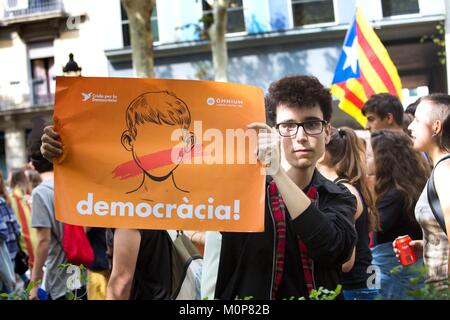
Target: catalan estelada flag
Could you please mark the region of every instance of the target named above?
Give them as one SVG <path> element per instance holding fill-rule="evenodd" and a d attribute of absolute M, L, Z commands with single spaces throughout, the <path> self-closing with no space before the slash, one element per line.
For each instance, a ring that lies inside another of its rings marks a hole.
<path fill-rule="evenodd" d="M 401 94 L 402 88 L 401 81 L 396 68 L 389 56 L 388 53 L 360 9 L 357 9 L 356 15 L 351 27 L 348 31 L 343 46 L 343 50 L 337 65 L 331 89 L 331 93 L 337 97 L 340 101 L 339 107 L 351 116 L 365 128 L 367 120 L 362 114 L 361 109 L 368 98 L 374 94 L 386 92 L 397 96 L 401 99 Z"/>

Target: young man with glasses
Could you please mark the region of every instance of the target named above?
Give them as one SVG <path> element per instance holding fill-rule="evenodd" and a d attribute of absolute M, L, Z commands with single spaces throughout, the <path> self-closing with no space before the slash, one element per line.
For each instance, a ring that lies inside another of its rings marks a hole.
<path fill-rule="evenodd" d="M 316 163 L 323 154 L 330 137 L 331 95 L 315 77 L 303 76 L 285 77 L 271 84 L 266 100 L 266 106 L 272 127 L 259 123 L 254 123 L 248 126 L 259 130 L 257 156 L 267 169 L 268 175 L 265 204 L 265 231 L 261 233 L 222 233 L 222 241 L 214 295 L 215 299 L 230 299 L 250 297 L 254 299 L 286 299 L 308 297 L 312 289 L 324 288 L 334 290 L 340 282 L 340 268 L 350 257 L 356 241 L 356 234 L 353 224 L 353 215 L 356 209 L 356 200 L 347 189 L 336 185 L 322 176 L 316 169 Z"/>

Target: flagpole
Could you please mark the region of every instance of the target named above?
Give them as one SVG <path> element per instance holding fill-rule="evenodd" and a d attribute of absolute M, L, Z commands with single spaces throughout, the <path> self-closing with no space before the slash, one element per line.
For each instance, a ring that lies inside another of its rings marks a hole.
<path fill-rule="evenodd" d="M 446 62 L 447 83 L 447 91 L 449 94 L 450 90 L 450 63 L 449 59 L 450 55 L 450 0 L 445 0 L 446 19 L 445 22 L 445 32 Z"/>

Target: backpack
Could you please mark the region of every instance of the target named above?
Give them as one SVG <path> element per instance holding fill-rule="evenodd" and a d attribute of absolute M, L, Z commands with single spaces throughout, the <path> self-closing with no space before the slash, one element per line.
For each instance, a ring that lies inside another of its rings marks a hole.
<path fill-rule="evenodd" d="M 75 265 L 83 265 L 86 267 L 90 267 L 94 261 L 95 256 L 94 255 L 93 249 L 87 237 L 84 227 L 63 223 L 63 228 L 62 247 L 65 253 L 68 262 Z"/>
<path fill-rule="evenodd" d="M 438 162 L 433 169 L 427 185 L 427 191 L 428 201 L 432 211 L 438 223 L 445 234 L 447 234 L 444 216 L 435 187 L 434 180 L 434 173 L 435 169 L 439 163 L 447 159 L 450 159 L 450 155 L 447 155 Z"/>
<path fill-rule="evenodd" d="M 59 237 L 52 231 L 53 234 L 58 243 L 59 243 L 65 254 L 68 262 L 74 265 L 82 265 L 86 267 L 90 267 L 95 259 L 93 249 L 87 237 L 87 235 L 83 226 L 78 226 L 60 222 L 63 226 L 62 242 L 60 242 Z M 54 192 L 54 189 L 42 183 L 41 185 L 50 189 Z"/>
<path fill-rule="evenodd" d="M 177 231 L 167 230 L 168 233 L 171 239 L 172 247 L 172 299 L 179 300 L 200 300 L 200 288 L 201 274 L 203 262 L 203 258 L 196 247 L 188 237 L 181 231 Z"/>

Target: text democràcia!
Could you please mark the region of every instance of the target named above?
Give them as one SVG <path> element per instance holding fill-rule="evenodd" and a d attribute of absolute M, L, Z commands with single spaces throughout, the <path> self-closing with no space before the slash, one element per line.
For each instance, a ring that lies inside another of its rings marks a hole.
<path fill-rule="evenodd" d="M 141 202 L 135 205 L 131 202 L 123 202 L 117 201 L 111 202 L 101 201 L 94 201 L 94 193 L 87 193 L 87 200 L 81 200 L 77 203 L 76 208 L 77 212 L 82 215 L 114 216 L 125 217 L 136 217 L 147 218 L 152 215 L 157 218 L 172 218 L 173 213 L 182 219 L 199 219 L 203 220 L 208 219 L 229 220 L 239 220 L 240 216 L 240 200 L 234 200 L 233 207 L 229 205 L 215 205 L 212 197 L 208 198 L 208 205 L 204 204 L 190 204 L 188 198 L 184 196 L 182 204 L 156 203 L 152 205 L 146 202 Z"/>

